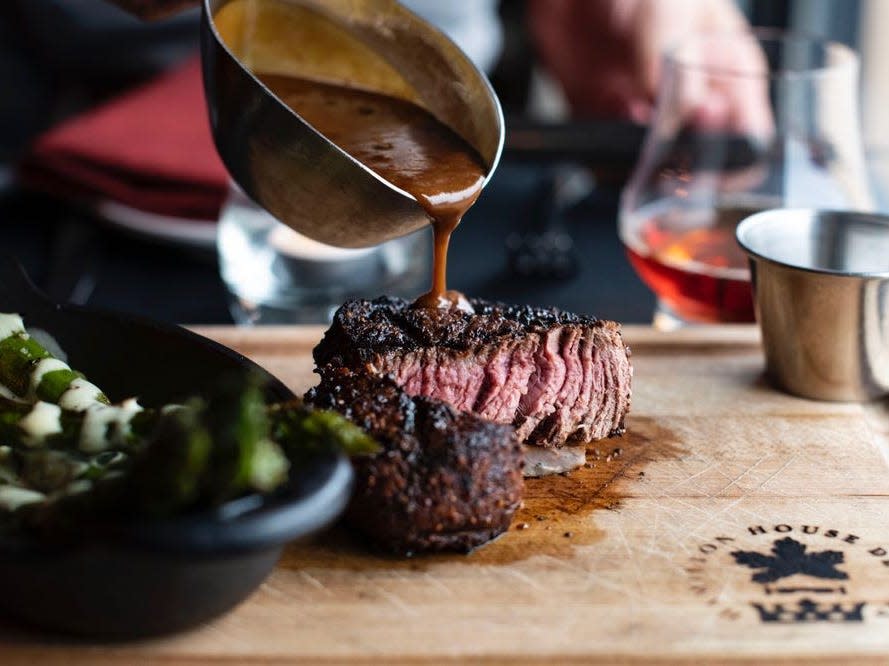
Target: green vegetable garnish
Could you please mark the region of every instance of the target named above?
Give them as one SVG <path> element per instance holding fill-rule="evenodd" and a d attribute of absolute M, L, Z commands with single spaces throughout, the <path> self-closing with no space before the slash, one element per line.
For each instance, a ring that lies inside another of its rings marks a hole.
<path fill-rule="evenodd" d="M 87 534 L 89 525 L 108 524 L 109 519 L 152 519 L 172 517 L 190 510 L 206 509 L 251 492 L 273 492 L 287 482 L 291 468 L 303 465 L 313 457 L 340 451 L 352 456 L 377 454 L 381 447 L 361 429 L 335 412 L 308 409 L 300 401 L 266 406 L 258 379 L 251 377 L 223 381 L 212 396 L 158 409 L 143 409 L 132 400 L 114 406 L 90 384 L 86 401 L 60 399 L 82 375 L 55 361 L 45 361 L 35 396 L 33 369 L 51 354 L 23 331 L 15 315 L 0 315 L 8 336 L 0 341 L 0 385 L 15 394 L 12 398 L 0 397 L 0 498 L 7 498 L 5 506 L 0 501 L 0 521 L 6 523 L 11 515 L 17 524 L 51 536 Z"/>

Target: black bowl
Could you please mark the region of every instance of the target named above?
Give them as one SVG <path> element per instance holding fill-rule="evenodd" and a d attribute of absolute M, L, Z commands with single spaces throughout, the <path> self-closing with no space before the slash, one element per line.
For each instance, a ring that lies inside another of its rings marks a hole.
<path fill-rule="evenodd" d="M 309 535 L 334 521 L 345 508 L 351 487 L 352 469 L 344 456 L 329 455 L 294 470 L 284 490 L 268 496 L 251 495 L 232 501 L 213 511 L 182 516 L 176 519 L 114 526 L 98 538 L 75 544 L 43 544 L 24 537 L 0 537 L 0 614 L 48 629 L 94 637 L 133 638 L 181 630 L 222 614 L 250 595 L 270 573 L 287 542 Z M 0 260 L 0 312 L 19 312 L 29 327 L 49 331 L 67 355 L 70 366 L 82 370 L 114 400 L 135 395 L 146 405 L 157 405 L 211 392 L 220 377 L 251 371 L 261 376 L 268 401 L 290 400 L 294 395 L 281 382 L 238 353 L 184 329 L 129 316 L 52 303 L 37 291 L 14 261 Z"/>

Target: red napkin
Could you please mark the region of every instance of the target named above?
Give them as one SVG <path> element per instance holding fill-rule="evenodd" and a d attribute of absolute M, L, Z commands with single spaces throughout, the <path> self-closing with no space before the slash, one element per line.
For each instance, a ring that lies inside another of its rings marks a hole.
<path fill-rule="evenodd" d="M 39 138 L 21 164 L 20 176 L 24 185 L 86 201 L 113 200 L 141 210 L 164 215 L 194 219 L 215 220 L 227 191 L 228 175 L 216 152 L 211 135 L 202 85 L 199 59 L 194 57 L 181 66 L 140 87 L 53 128 Z"/>

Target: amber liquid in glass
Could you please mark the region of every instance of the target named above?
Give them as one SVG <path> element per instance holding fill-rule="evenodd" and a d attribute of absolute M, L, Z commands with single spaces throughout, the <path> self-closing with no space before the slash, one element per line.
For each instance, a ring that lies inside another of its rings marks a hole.
<path fill-rule="evenodd" d="M 654 291 L 662 305 L 681 320 L 706 323 L 755 321 L 747 258 L 735 240 L 736 225 L 746 217 L 762 209 L 766 206 L 731 205 L 709 210 L 685 210 L 668 206 L 662 201 L 635 210 L 630 220 L 625 220 L 623 241 L 630 261 L 639 276 Z"/>

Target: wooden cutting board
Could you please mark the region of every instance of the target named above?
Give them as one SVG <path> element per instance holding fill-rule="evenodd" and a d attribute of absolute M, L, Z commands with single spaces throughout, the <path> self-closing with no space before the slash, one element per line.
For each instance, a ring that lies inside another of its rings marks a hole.
<path fill-rule="evenodd" d="M 776 659 L 846 662 L 851 658 L 883 662 L 889 658 L 889 415 L 888 405 L 820 404 L 772 391 L 761 377 L 762 358 L 755 329 L 748 327 L 697 328 L 666 335 L 641 327 L 626 327 L 635 366 L 633 409 L 626 437 L 596 444 L 588 467 L 569 476 L 529 481 L 524 506 L 506 536 L 471 555 L 397 560 L 369 554 L 344 531 L 334 530 L 309 544 L 290 546 L 276 571 L 252 598 L 227 616 L 191 633 L 136 644 L 85 646 L 11 633 L 0 636 L 0 662 L 119 663 L 289 662 L 293 660 L 382 663 L 477 659 L 492 663 L 589 661 L 683 662 Z M 245 330 L 212 328 L 199 331 L 247 354 L 300 392 L 312 384 L 310 350 L 321 334 L 316 328 Z"/>

